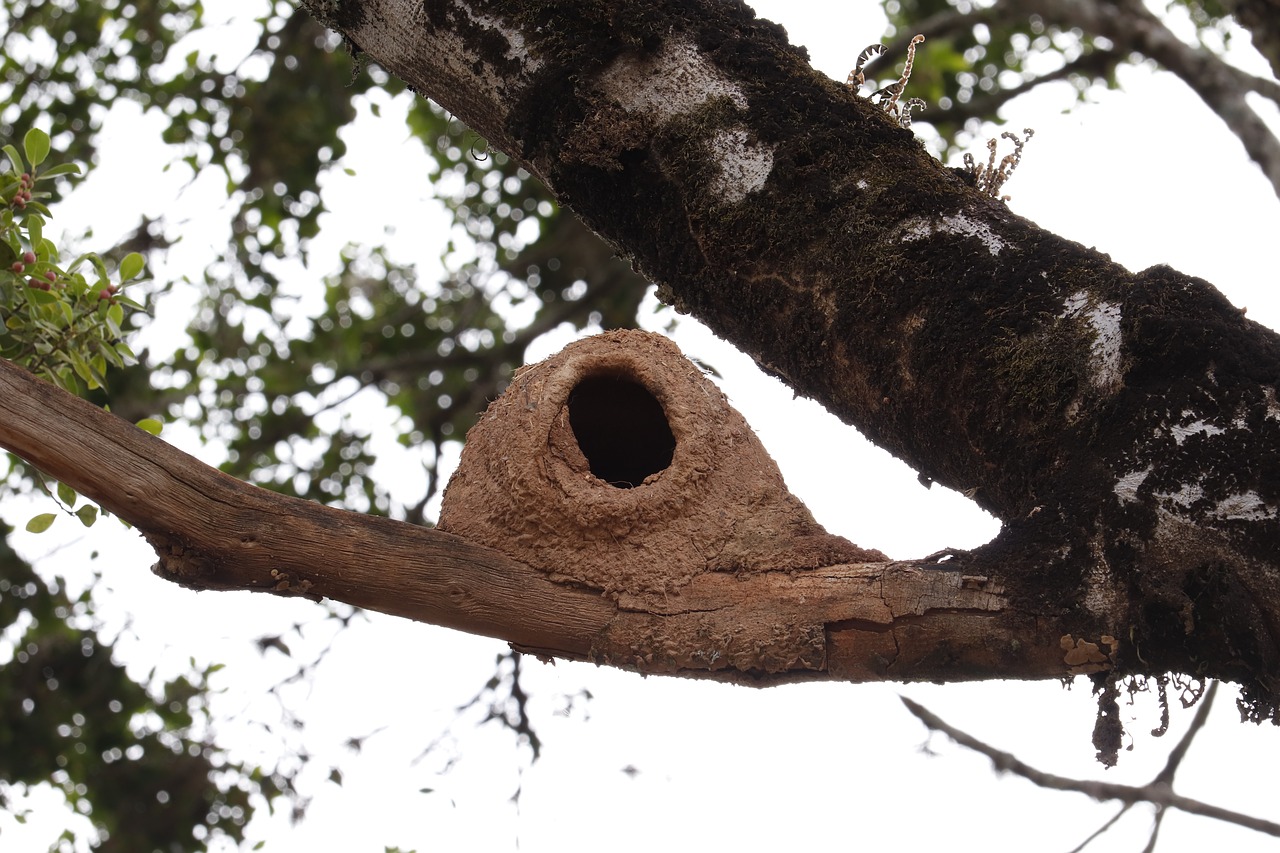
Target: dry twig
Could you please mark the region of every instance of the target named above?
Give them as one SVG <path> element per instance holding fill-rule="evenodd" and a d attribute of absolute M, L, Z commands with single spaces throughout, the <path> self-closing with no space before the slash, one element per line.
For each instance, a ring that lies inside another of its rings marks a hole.
<path fill-rule="evenodd" d="M 1215 806 L 1176 794 L 1171 787 L 1172 776 L 1184 757 L 1191 738 L 1202 726 L 1207 713 L 1207 706 L 1199 710 L 1190 730 L 1173 752 L 1165 768 L 1148 784 L 1141 786 L 1126 785 L 1095 780 L 1079 780 L 1047 773 L 1030 766 L 1010 753 L 998 750 L 973 736 L 948 724 L 930 711 L 907 697 L 900 697 L 910 712 L 922 721 L 927 728 L 943 733 L 956 743 L 987 756 L 998 772 L 1010 772 L 1022 777 L 1043 788 L 1081 793 L 1099 801 L 1117 800 L 1129 807 L 1137 803 L 1150 803 L 1161 811 L 1170 808 L 1230 823 L 1280 838 L 1280 824 Z M 1097 836 L 1114 822 L 1115 818 L 1089 839 Z M 1207 695 L 1205 705 L 1212 696 Z"/>

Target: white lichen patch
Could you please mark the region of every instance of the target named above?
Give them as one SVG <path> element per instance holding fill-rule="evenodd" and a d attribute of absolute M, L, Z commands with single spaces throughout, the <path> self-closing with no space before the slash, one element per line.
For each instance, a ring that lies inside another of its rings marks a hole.
<path fill-rule="evenodd" d="M 1177 491 L 1163 491 L 1154 493 L 1157 497 L 1166 499 L 1178 506 L 1185 509 L 1204 497 L 1203 490 L 1199 484 L 1182 484 Z"/>
<path fill-rule="evenodd" d="M 1127 503 L 1138 502 L 1137 492 L 1139 488 L 1152 471 L 1152 465 L 1144 469 L 1127 473 L 1119 478 L 1113 487 L 1113 491 L 1122 502 Z"/>
<path fill-rule="evenodd" d="M 980 241 L 994 257 L 1008 244 L 986 223 L 974 220 L 962 213 L 936 218 L 918 218 L 908 219 L 902 226 L 903 233 L 902 242 L 911 242 L 925 238 L 937 233 L 941 233 L 974 238 Z"/>
<path fill-rule="evenodd" d="M 1260 521 L 1276 518 L 1280 511 L 1276 506 L 1267 504 L 1257 492 L 1250 490 L 1229 495 L 1216 502 L 1206 513 L 1207 517 L 1214 520 L 1227 520 Z M 1181 509 L 1187 509 L 1205 497 L 1201 484 L 1183 484 L 1177 492 L 1156 492 L 1157 496 L 1168 500 Z"/>
<path fill-rule="evenodd" d="M 718 193 L 726 202 L 737 203 L 751 193 L 760 190 L 765 184 L 773 168 L 773 147 L 749 143 L 746 129 L 718 130 L 709 142 L 710 154 L 719 166 L 719 172 L 712 183 L 712 190 Z"/>
<path fill-rule="evenodd" d="M 694 112 L 715 99 L 727 99 L 736 107 L 746 109 L 747 100 L 741 89 L 716 69 L 688 42 L 668 41 L 655 56 L 640 58 L 627 54 L 615 60 L 600 76 L 600 88 L 627 112 L 646 115 L 657 125 Z M 707 140 L 707 150 L 718 171 L 711 189 L 727 202 L 735 203 L 763 187 L 773 168 L 775 147 L 748 143 L 749 131 L 742 126 L 715 130 Z"/>
<path fill-rule="evenodd" d="M 508 45 L 504 58 L 519 62 L 526 74 L 537 71 L 543 65 L 542 61 L 531 56 L 528 52 L 524 35 L 498 18 L 478 12 L 465 2 L 459 2 L 458 5 L 474 23 L 503 37 Z"/>
<path fill-rule="evenodd" d="M 1209 515 L 1216 518 L 1226 520 L 1260 521 L 1275 518 L 1280 511 L 1274 506 L 1269 506 L 1254 490 L 1230 495 L 1218 502 Z"/>
<path fill-rule="evenodd" d="M 1170 431 L 1176 443 L 1180 446 L 1191 436 L 1201 434 L 1208 436 L 1223 434 L 1226 430 L 1201 419 L 1197 419 L 1184 424 L 1177 424 L 1172 426 Z M 1184 417 L 1193 416 L 1193 412 L 1183 412 Z"/>
<path fill-rule="evenodd" d="M 740 88 L 717 70 L 688 42 L 669 40 L 657 54 L 651 57 L 638 58 L 632 55 L 622 55 L 601 73 L 600 82 L 601 89 L 629 112 L 650 114 L 660 123 L 674 117 L 694 112 L 710 100 L 717 98 L 729 98 L 737 107 L 746 108 L 747 100 Z"/>
<path fill-rule="evenodd" d="M 1121 309 L 1118 304 L 1104 301 L 1093 304 L 1085 291 L 1077 291 L 1064 300 L 1062 317 L 1067 318 L 1081 317 L 1090 327 L 1094 334 L 1094 341 L 1090 349 L 1091 383 L 1098 388 L 1114 388 L 1122 384 L 1123 377 L 1121 356 L 1122 336 L 1120 325 Z"/>

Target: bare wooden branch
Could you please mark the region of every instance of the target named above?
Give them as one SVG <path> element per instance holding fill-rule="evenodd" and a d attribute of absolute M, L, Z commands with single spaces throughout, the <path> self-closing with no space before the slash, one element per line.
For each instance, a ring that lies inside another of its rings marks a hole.
<path fill-rule="evenodd" d="M 499 550 L 445 532 L 336 509 L 271 492 L 227 476 L 137 428 L 0 359 L 0 444 L 137 527 L 160 555 L 155 573 L 192 589 L 256 591 L 334 600 L 455 629 L 501 638 L 532 654 L 605 663 L 646 673 L 708 677 L 758 685 L 800 680 L 900 680 L 997 677 L 1050 678 L 1081 670 L 1081 664 L 1058 643 L 1054 623 L 1014 609 L 991 579 L 967 572 L 961 558 L 947 563 L 877 562 L 734 574 L 707 572 L 672 594 L 608 593 L 511 559 Z M 938 637 L 947 637 L 948 656 L 936 655 Z"/>
<path fill-rule="evenodd" d="M 1149 803 L 1161 808 L 1170 808 L 1234 824 L 1269 835 L 1280 837 L 1280 824 L 1208 804 L 1176 794 L 1169 783 L 1159 776 L 1145 786 L 1133 786 L 1094 780 L 1080 780 L 1045 772 L 1030 766 L 1010 753 L 1002 751 L 949 724 L 920 704 L 906 697 L 900 697 L 910 712 L 931 730 L 941 732 L 958 744 L 987 756 L 998 772 L 1009 772 L 1022 777 L 1042 788 L 1081 793 L 1099 801 L 1116 800 L 1128 805 L 1136 803 Z"/>
<path fill-rule="evenodd" d="M 7 361 L 0 360 L 0 444 L 138 528 L 157 551 L 156 574 L 194 589 L 254 591 L 325 598 L 531 646 L 548 646 L 567 656 L 585 657 L 614 608 L 592 592 L 557 586 L 538 573 L 496 551 L 439 531 L 336 509 L 275 493 L 231 478 L 124 421 L 29 374 Z"/>

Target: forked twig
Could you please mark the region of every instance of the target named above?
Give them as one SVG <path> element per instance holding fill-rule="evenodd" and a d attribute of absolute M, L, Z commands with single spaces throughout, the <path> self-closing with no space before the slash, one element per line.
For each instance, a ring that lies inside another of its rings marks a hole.
<path fill-rule="evenodd" d="M 958 744 L 987 756 L 998 772 L 1010 772 L 1022 777 L 1043 788 L 1081 793 L 1099 801 L 1116 800 L 1128 806 L 1138 803 L 1149 803 L 1161 809 L 1175 808 L 1188 813 L 1223 821 L 1280 838 L 1280 824 L 1212 805 L 1176 794 L 1164 775 L 1176 769 L 1186 750 L 1176 748 L 1165 769 L 1145 786 L 1135 786 L 1092 780 L 1080 780 L 1044 772 L 1028 765 L 1010 753 L 998 750 L 973 736 L 948 724 L 923 706 L 906 697 L 900 697 L 910 712 L 931 730 L 941 732 Z M 1183 740 L 1184 744 L 1204 723 L 1199 712 L 1191 730 Z"/>

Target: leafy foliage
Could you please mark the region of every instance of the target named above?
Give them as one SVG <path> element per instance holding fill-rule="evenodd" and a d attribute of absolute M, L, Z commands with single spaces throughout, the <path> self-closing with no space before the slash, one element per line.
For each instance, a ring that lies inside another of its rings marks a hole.
<path fill-rule="evenodd" d="M 100 835 L 96 849 L 101 851 L 200 850 L 215 835 L 241 841 L 254 796 L 275 797 L 290 780 L 236 763 L 212 742 L 207 709 L 208 678 L 216 668 L 195 669 L 169 682 L 154 679 L 148 687 L 133 681 L 98 636 L 88 592 L 71 599 L 60 584 L 46 582 L 0 539 L 0 661 L 0 767 L 0 807 L 9 807 L 14 795 L 31 786 L 50 782 L 76 811 L 90 816 Z M 76 839 L 69 833 L 62 841 L 68 846 Z"/>
<path fill-rule="evenodd" d="M 113 283 L 102 260 L 95 253 L 82 256 L 65 269 L 59 266 L 58 249 L 42 235 L 49 212 L 42 202 L 49 194 L 36 189 L 40 182 L 79 171 L 71 164 L 40 171 L 50 149 L 50 139 L 44 132 L 34 128 L 24 135 L 25 166 L 22 154 L 12 145 L 2 146 L 10 165 L 0 176 L 0 355 L 74 393 L 105 387 L 108 366 L 120 368 L 136 360 L 122 336 L 125 309 L 138 310 L 142 307 L 120 292 L 122 284 L 141 275 L 145 259 L 133 252 L 121 260 L 117 283 Z M 77 270 L 87 261 L 95 274 L 92 282 Z"/>

